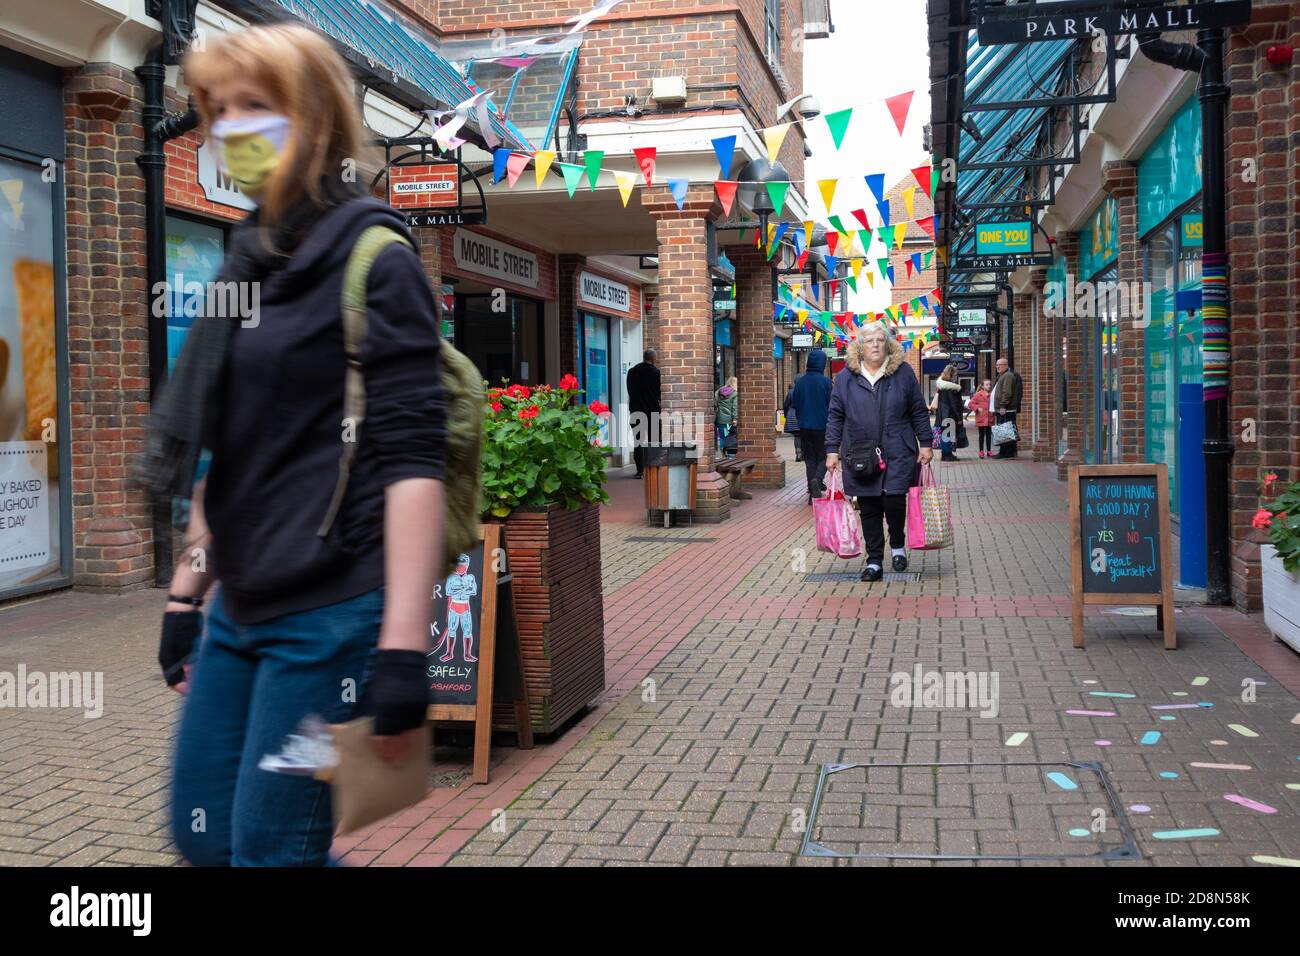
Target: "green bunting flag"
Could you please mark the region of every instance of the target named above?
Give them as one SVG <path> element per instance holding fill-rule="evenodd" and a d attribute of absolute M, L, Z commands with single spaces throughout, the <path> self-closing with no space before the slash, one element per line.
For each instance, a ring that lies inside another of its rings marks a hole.
<path fill-rule="evenodd" d="M 846 282 L 852 290 L 855 294 L 858 290 L 856 277 L 852 275 L 848 275 L 844 278 Z"/>
<path fill-rule="evenodd" d="M 841 147 L 852 112 L 851 107 L 834 113 L 826 114 L 825 118 L 833 139 L 834 144 L 837 151 Z"/>
<path fill-rule="evenodd" d="M 588 150 L 584 152 L 584 159 L 586 171 L 591 191 L 595 190 L 603 159 L 604 152 L 599 150 Z"/>
<path fill-rule="evenodd" d="M 580 182 L 584 172 L 584 167 L 569 163 L 557 162 L 555 165 L 559 166 L 564 178 L 569 197 L 573 198 L 577 184 Z"/>
<path fill-rule="evenodd" d="M 838 215 L 828 215 L 828 221 L 833 227 L 837 233 L 843 233 L 846 231 Z"/>
<path fill-rule="evenodd" d="M 782 212 L 787 192 L 791 184 L 787 182 L 774 181 L 766 183 L 768 193 L 775 209 L 775 215 L 779 217 Z"/>
<path fill-rule="evenodd" d="M 862 251 L 864 256 L 868 254 L 872 237 L 872 230 L 868 228 L 868 229 L 859 230 L 859 236 L 862 247 Z"/>

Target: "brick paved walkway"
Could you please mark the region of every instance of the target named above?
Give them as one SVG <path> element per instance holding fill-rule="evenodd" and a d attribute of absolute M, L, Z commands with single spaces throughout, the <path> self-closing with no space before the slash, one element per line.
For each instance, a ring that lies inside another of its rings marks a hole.
<path fill-rule="evenodd" d="M 827 763 L 925 762 L 923 769 L 847 769 L 828 778 L 811 837 L 834 851 L 1078 855 L 1122 845 L 1125 834 L 1096 773 L 1069 767 L 1006 767 L 1010 762 L 1097 762 L 1105 771 L 1146 863 L 1236 864 L 1258 856 L 1300 858 L 1300 758 L 1300 663 L 1252 618 L 1222 609 L 1179 609 L 1180 650 L 1165 653 L 1149 619 L 1090 614 L 1087 650 L 1070 647 L 1064 539 L 1064 489 L 1043 465 L 969 462 L 944 467 L 960 529 L 954 550 L 912 558 L 920 581 L 872 584 L 816 577 L 861 567 L 817 552 L 794 463 L 785 491 L 758 493 L 724 525 L 665 530 L 629 522 L 642 486 L 618 475 L 610 480 L 615 501 L 602 528 L 609 690 L 597 707 L 560 738 L 531 752 L 497 749 L 489 786 L 467 784 L 465 751 L 439 748 L 435 791 L 424 804 L 335 845 L 348 864 L 365 865 L 828 863 L 798 854 L 821 766 Z M 155 677 L 158 594 L 115 596 L 70 593 L 0 609 L 0 668 L 103 670 L 106 704 L 97 721 L 68 710 L 14 710 L 0 719 L 0 865 L 172 863 L 164 813 L 171 732 L 179 702 Z M 893 706 L 890 677 L 926 671 L 998 674 L 998 715 L 981 718 L 977 709 Z M 1157 840 L 1155 832 L 1206 828 L 1219 835 Z M 1229 793 L 1278 809 L 1273 815 L 1223 799 Z M 1153 705 L 1203 702 L 1214 707 L 1155 711 Z M 929 767 L 936 762 L 990 762 L 989 768 Z M 1063 791 L 1048 774 L 1062 771 L 1077 789 Z M 1114 717 L 1070 715 L 1067 710 L 1114 712 Z M 1255 680 L 1253 702 L 1242 699 L 1246 679 Z"/>

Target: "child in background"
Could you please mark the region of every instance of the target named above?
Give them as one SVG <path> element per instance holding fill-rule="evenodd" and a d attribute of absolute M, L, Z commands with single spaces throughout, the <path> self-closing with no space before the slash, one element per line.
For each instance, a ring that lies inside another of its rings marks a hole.
<path fill-rule="evenodd" d="M 968 410 L 975 413 L 975 423 L 978 429 L 979 441 L 979 458 L 984 459 L 987 451 L 987 457 L 993 458 L 992 433 L 992 426 L 994 422 L 994 415 L 990 411 L 990 402 L 993 385 L 991 380 L 985 379 L 978 390 L 972 395 L 967 404 Z"/>

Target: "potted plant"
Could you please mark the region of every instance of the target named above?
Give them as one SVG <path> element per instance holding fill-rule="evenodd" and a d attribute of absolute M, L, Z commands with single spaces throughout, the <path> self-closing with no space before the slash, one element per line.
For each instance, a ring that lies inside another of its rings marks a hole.
<path fill-rule="evenodd" d="M 1267 544 L 1261 544 L 1261 565 L 1265 624 L 1276 636 L 1295 650 L 1300 651 L 1300 481 L 1285 487 L 1276 499 L 1262 506 L 1251 522 L 1256 529 L 1265 531 L 1269 539 Z M 1267 474 L 1263 482 L 1263 496 L 1273 495 L 1277 479 L 1276 474 Z"/>
<path fill-rule="evenodd" d="M 534 730 L 543 734 L 553 732 L 603 693 L 605 687 L 599 505 L 605 502 L 606 455 L 599 438 L 602 417 L 610 413 L 603 403 L 580 404 L 577 379 L 565 374 L 557 388 L 511 384 L 489 390 L 482 455 L 483 519 L 503 522 L 514 603 Z"/>

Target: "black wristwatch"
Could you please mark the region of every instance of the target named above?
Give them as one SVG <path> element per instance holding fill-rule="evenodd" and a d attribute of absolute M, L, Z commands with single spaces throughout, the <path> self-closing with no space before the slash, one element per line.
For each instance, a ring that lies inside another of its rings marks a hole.
<path fill-rule="evenodd" d="M 200 597 L 195 597 L 181 596 L 169 593 L 168 596 L 168 602 L 188 605 L 198 609 L 202 607 L 204 603 L 204 599 Z"/>

